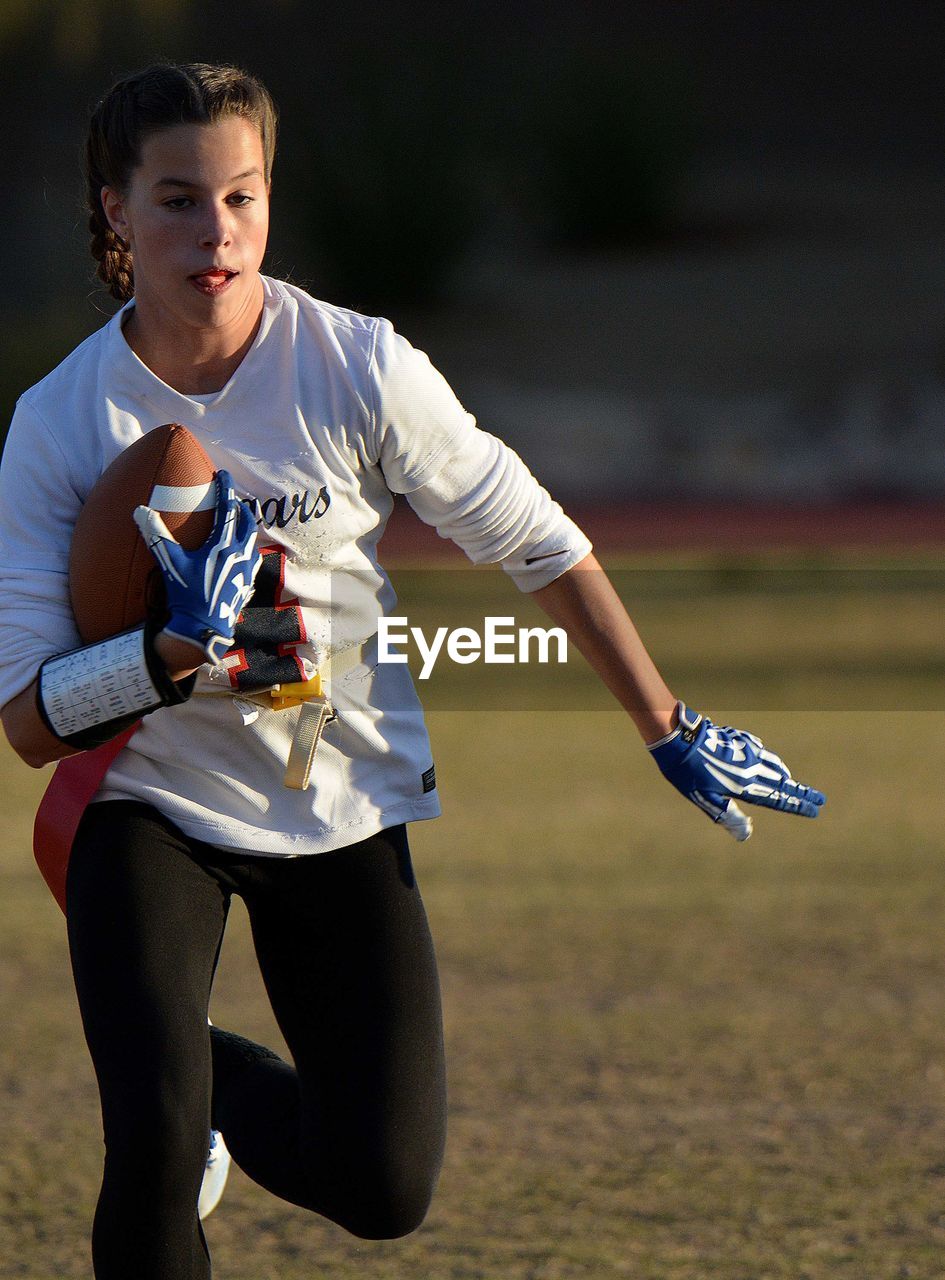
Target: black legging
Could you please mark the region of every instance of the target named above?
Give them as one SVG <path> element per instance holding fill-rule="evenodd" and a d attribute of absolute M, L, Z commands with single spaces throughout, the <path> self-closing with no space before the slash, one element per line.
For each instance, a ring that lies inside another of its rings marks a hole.
<path fill-rule="evenodd" d="M 324 1215 L 365 1239 L 395 1237 L 413 1230 L 424 1217 L 441 1164 L 445 1131 L 445 1077 L 438 979 L 431 938 L 413 873 L 404 827 L 395 827 L 339 851 L 285 859 L 222 851 L 186 836 L 144 803 L 117 801 L 90 805 L 75 840 L 67 882 L 69 942 L 81 1014 L 100 1089 L 106 1150 L 104 1177 L 93 1230 L 93 1259 L 97 1280 L 206 1280 L 211 1265 L 196 1210 L 211 1123 L 222 1131 L 234 1159 L 251 1178 L 280 1197 Z M 207 1026 L 208 1001 L 231 894 L 245 900 L 263 980 L 295 1066 L 245 1039 Z"/>

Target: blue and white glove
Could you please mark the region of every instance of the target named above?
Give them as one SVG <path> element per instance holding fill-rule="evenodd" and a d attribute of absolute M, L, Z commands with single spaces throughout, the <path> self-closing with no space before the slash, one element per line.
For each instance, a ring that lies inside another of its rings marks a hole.
<path fill-rule="evenodd" d="M 752 804 L 813 818 L 826 800 L 822 793 L 795 781 L 783 761 L 767 749 L 755 735 L 729 727 L 720 727 L 678 702 L 678 727 L 648 748 L 662 773 L 679 791 L 721 825 L 738 841 L 748 840 L 752 832 L 752 821 L 740 808 L 734 797 Z"/>
<path fill-rule="evenodd" d="M 233 642 L 234 632 L 241 612 L 251 596 L 262 557 L 256 546 L 256 521 L 248 504 L 237 498 L 231 476 L 224 469 L 216 472 L 217 497 L 215 523 L 207 540 L 195 551 L 186 551 L 170 533 L 160 513 L 147 506 L 136 507 L 134 520 L 161 569 L 166 591 L 169 619 L 164 629 L 167 634 L 199 646 L 210 663 L 219 663 Z"/>

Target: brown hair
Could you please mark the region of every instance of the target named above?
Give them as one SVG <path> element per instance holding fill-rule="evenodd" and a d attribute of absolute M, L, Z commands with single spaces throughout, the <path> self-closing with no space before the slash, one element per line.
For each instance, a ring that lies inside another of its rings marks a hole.
<path fill-rule="evenodd" d="M 93 110 L 88 132 L 85 167 L 92 255 L 98 263 L 97 274 L 115 299 L 126 302 L 134 295 L 133 254 L 108 223 L 101 202 L 101 190 L 107 186 L 124 195 L 141 157 L 142 143 L 153 132 L 183 124 L 209 124 L 230 116 L 244 117 L 259 129 L 264 151 L 266 183 L 270 182 L 275 150 L 277 111 L 267 90 L 256 78 L 235 67 L 223 65 L 158 63 L 115 83 Z"/>

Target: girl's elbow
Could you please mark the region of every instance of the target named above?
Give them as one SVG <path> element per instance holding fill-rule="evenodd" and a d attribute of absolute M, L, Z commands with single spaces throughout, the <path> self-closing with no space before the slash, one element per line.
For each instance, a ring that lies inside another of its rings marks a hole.
<path fill-rule="evenodd" d="M 62 757 L 58 753 L 48 752 L 28 747 L 21 749 L 13 748 L 16 753 L 23 762 L 33 769 L 40 769 Z"/>
<path fill-rule="evenodd" d="M 0 721 L 11 749 L 29 767 L 38 769 L 71 753 L 71 749 L 52 735 L 40 720 L 31 691 L 27 690 L 24 694 L 14 697 L 0 712 Z"/>
<path fill-rule="evenodd" d="M 9 724 L 6 718 L 2 717 L 4 731 L 9 745 L 18 758 L 31 768 L 38 769 L 51 762 L 55 757 L 50 751 L 46 750 L 27 733 L 22 732 L 19 726 Z"/>

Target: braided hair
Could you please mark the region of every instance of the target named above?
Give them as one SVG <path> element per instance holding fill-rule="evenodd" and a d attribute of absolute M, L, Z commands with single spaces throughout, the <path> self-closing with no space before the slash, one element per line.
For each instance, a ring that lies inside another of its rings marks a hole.
<path fill-rule="evenodd" d="M 134 295 L 134 270 L 131 250 L 106 219 L 100 197 L 103 186 L 126 194 L 133 172 L 140 162 L 142 144 L 151 133 L 183 124 L 209 124 L 230 116 L 244 117 L 258 128 L 263 146 L 266 183 L 270 181 L 275 149 L 277 118 L 275 106 L 266 88 L 256 78 L 235 67 L 199 63 L 187 64 L 159 63 L 118 81 L 95 107 L 90 122 L 86 147 L 85 169 L 92 257 L 98 262 L 97 275 L 115 299 L 126 302 Z"/>

